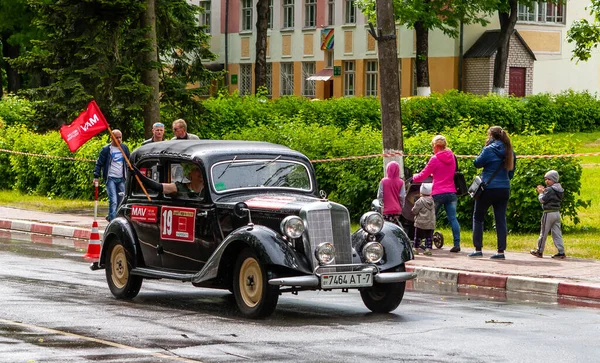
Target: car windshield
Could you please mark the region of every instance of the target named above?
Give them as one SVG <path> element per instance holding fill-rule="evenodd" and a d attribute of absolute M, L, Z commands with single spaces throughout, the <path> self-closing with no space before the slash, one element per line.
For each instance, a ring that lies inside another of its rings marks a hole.
<path fill-rule="evenodd" d="M 236 157 L 231 160 L 218 163 L 213 166 L 211 172 L 213 186 L 217 192 L 229 191 L 234 189 L 255 188 L 281 188 L 298 189 L 308 191 L 312 190 L 310 174 L 306 166 L 301 163 L 287 160 L 282 160 L 280 156 L 271 159 L 255 160 L 240 160 Z"/>

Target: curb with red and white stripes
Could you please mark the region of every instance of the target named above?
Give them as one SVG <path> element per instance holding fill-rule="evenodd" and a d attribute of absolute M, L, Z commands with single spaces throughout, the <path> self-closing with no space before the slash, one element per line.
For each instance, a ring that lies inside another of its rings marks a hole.
<path fill-rule="evenodd" d="M 89 240 L 91 233 L 91 229 L 86 229 L 74 227 L 59 225 L 46 224 L 28 221 L 3 219 L 0 219 L 0 229 L 19 231 L 28 233 L 71 238 Z M 100 231 L 100 236 L 103 234 Z"/>
<path fill-rule="evenodd" d="M 418 280 L 431 280 L 450 284 L 494 288 L 514 292 L 531 292 L 544 293 L 561 297 L 582 298 L 600 300 L 600 286 L 551 278 L 539 278 L 483 273 L 408 265 L 406 268 L 407 272 L 415 272 Z M 30 241 L 34 243 L 55 244 L 74 248 L 78 250 L 87 250 L 92 231 L 88 229 L 59 225 L 46 224 L 19 220 L 0 219 L 0 238 L 12 238 Z M 99 231 L 100 239 L 103 233 Z M 64 237 L 72 239 L 66 241 Z"/>
<path fill-rule="evenodd" d="M 600 286 L 552 278 L 538 278 L 473 272 L 416 266 L 406 266 L 407 272 L 413 272 L 417 274 L 417 279 L 432 280 L 452 284 L 495 288 L 513 292 L 521 292 L 526 291 L 531 292 L 544 293 L 561 297 L 567 297 L 591 299 L 600 299 Z"/>

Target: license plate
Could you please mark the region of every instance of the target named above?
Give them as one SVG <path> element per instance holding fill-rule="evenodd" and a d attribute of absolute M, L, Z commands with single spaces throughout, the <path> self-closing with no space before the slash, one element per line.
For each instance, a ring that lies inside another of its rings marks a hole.
<path fill-rule="evenodd" d="M 373 285 L 373 277 L 372 272 L 353 272 L 351 273 L 335 273 L 325 274 L 321 275 L 321 287 L 329 289 L 344 288 L 369 287 Z"/>

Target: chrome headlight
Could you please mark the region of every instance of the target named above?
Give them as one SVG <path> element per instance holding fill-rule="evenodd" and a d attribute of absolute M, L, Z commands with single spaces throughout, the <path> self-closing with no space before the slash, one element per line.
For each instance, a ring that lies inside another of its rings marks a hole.
<path fill-rule="evenodd" d="M 303 221 L 300 217 L 296 216 L 287 216 L 281 223 L 280 227 L 283 234 L 292 239 L 295 239 L 301 237 L 305 230 Z"/>
<path fill-rule="evenodd" d="M 382 215 L 376 212 L 368 212 L 363 215 L 360 220 L 360 225 L 367 233 L 371 234 L 375 234 L 379 233 L 382 229 L 384 224 L 384 220 Z"/>
<path fill-rule="evenodd" d="M 383 257 L 384 253 L 384 249 L 382 245 L 378 242 L 369 242 L 363 247 L 362 252 L 364 259 L 368 262 L 372 263 L 376 263 L 380 261 Z"/>
<path fill-rule="evenodd" d="M 335 248 L 331 243 L 325 242 L 320 244 L 319 244 L 315 250 L 315 256 L 320 263 L 325 264 L 329 264 L 333 262 L 335 255 Z"/>

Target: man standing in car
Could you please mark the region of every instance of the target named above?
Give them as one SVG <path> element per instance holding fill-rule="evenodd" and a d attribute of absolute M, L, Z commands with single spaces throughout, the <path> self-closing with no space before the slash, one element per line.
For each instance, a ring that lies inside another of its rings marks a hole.
<path fill-rule="evenodd" d="M 193 134 L 187 133 L 187 126 L 186 122 L 182 119 L 178 119 L 173 122 L 173 132 L 175 136 L 171 139 L 174 140 L 181 140 L 185 139 L 192 140 L 199 140 L 198 136 Z"/>
<path fill-rule="evenodd" d="M 96 183 L 99 177 L 102 176 L 105 184 L 109 200 L 109 213 L 106 218 L 109 222 L 116 217 L 116 208 L 122 200 L 122 196 L 125 190 L 126 164 L 123 153 L 129 158 L 130 153 L 126 144 L 122 143 L 122 134 L 120 130 L 116 129 L 112 131 L 114 137 L 109 144 L 104 146 L 101 150 L 94 169 L 94 183 Z M 115 140 L 115 138 L 120 143 L 121 150 Z"/>

